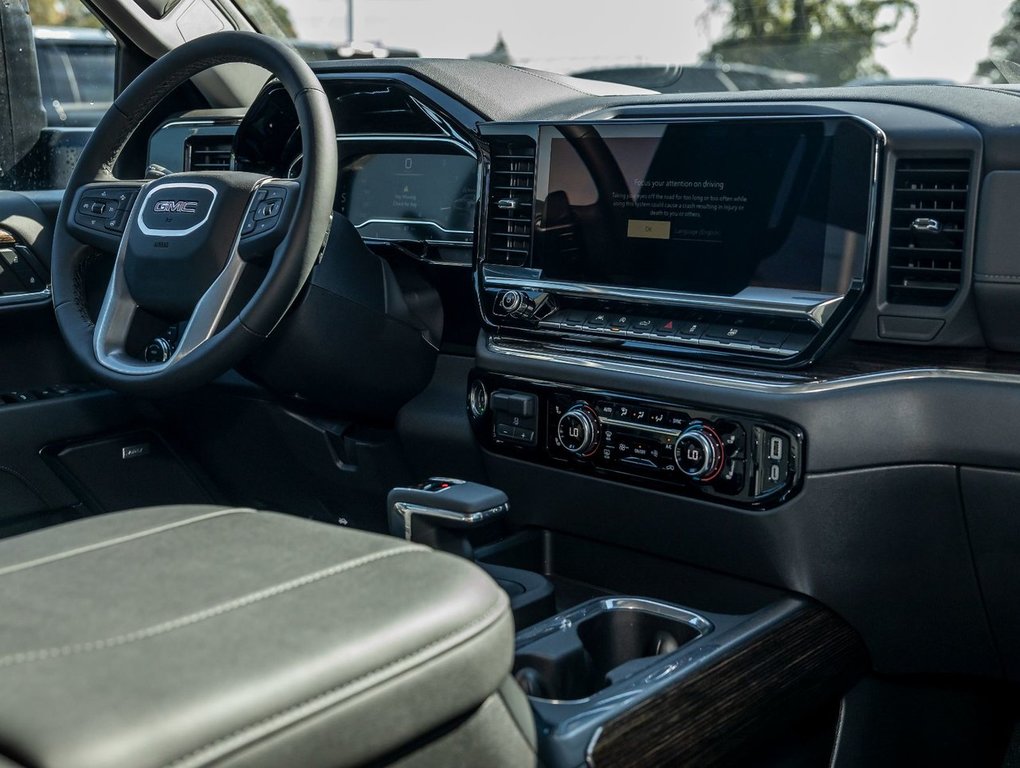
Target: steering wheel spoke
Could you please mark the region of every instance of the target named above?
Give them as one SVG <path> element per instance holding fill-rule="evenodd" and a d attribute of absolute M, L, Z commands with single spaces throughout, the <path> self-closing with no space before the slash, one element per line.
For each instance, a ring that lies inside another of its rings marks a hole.
<path fill-rule="evenodd" d="M 145 302 L 132 293 L 130 277 L 126 266 L 131 248 L 130 237 L 140 235 L 131 228 L 132 219 L 143 215 L 143 210 L 128 211 L 126 223 L 127 235 L 121 236 L 111 281 L 100 313 L 94 338 L 95 355 L 100 363 L 115 372 L 127 375 L 147 375 L 173 367 L 209 341 L 225 322 L 233 298 L 249 262 L 264 259 L 279 244 L 291 218 L 298 191 L 297 182 L 267 179 L 258 182 L 249 196 L 240 227 L 235 227 L 223 267 L 197 299 L 186 320 L 167 323 L 178 330 L 174 340 L 158 335 L 156 349 L 162 353 L 157 359 L 149 359 L 144 351 L 140 360 L 137 348 L 132 355 L 132 337 L 138 333 L 133 329 Z M 159 188 L 155 184 L 149 192 L 141 192 L 141 204 L 154 208 L 171 201 L 149 199 Z M 175 193 L 190 194 L 186 183 L 175 185 Z M 174 235 L 168 230 L 158 235 L 168 239 Z M 139 195 L 130 197 L 132 204 Z M 204 249 L 199 258 L 206 258 Z"/>
<path fill-rule="evenodd" d="M 95 182 L 84 185 L 77 190 L 68 215 L 67 226 L 77 239 L 105 252 L 112 253 L 117 251 L 132 209 L 145 182 L 112 180 L 108 182 Z"/>

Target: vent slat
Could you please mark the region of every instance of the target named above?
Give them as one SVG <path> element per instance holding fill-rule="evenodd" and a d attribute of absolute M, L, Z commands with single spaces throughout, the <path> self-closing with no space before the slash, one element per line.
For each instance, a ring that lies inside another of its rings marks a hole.
<path fill-rule="evenodd" d="M 970 188 L 970 161 L 965 159 L 916 159 L 898 161 L 893 185 L 892 218 L 889 234 L 887 278 L 887 301 L 897 304 L 937 307 L 948 305 L 958 294 L 961 282 Z"/>
<path fill-rule="evenodd" d="M 198 134 L 188 138 L 185 150 L 184 170 L 189 171 L 201 171 L 230 170 L 233 165 L 233 141 L 231 136 Z"/>
<path fill-rule="evenodd" d="M 534 141 L 526 137 L 516 137 L 508 139 L 493 141 L 491 154 L 488 213 L 489 230 L 487 236 L 486 262 L 493 264 L 512 266 L 522 266 L 528 263 L 531 254 L 532 232 L 532 211 L 534 199 L 535 149 Z"/>

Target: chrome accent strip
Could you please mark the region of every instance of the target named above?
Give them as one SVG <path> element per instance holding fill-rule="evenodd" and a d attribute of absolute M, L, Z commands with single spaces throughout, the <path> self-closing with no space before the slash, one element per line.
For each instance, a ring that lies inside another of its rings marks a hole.
<path fill-rule="evenodd" d="M 446 229 L 434 221 L 422 219 L 389 219 L 381 218 L 377 219 L 373 218 L 354 225 L 357 230 L 370 224 L 391 224 L 414 225 L 423 225 L 433 227 L 445 233 L 452 234 L 462 234 L 473 235 L 473 230 L 458 230 Z"/>
<path fill-rule="evenodd" d="M 464 154 L 478 161 L 478 153 L 471 145 L 449 136 L 436 136 L 412 134 L 337 134 L 336 138 L 338 145 L 343 142 L 395 142 L 418 143 L 444 143 L 452 145 L 461 150 Z M 303 161 L 303 153 L 298 153 L 290 163 L 287 170 L 288 178 L 293 178 L 290 174 L 297 163 Z"/>
<path fill-rule="evenodd" d="M 404 533 L 406 541 L 411 541 L 413 520 L 415 516 L 453 521 L 467 527 L 475 526 L 502 515 L 509 511 L 509 503 L 504 503 L 494 507 L 467 515 L 443 509 L 405 502 L 398 502 L 394 504 L 394 509 L 404 521 Z"/>
<path fill-rule="evenodd" d="M 677 438 L 682 434 L 683 430 L 677 429 L 669 429 L 650 425 L 603 417 L 599 416 L 599 421 L 601 425 L 606 426 L 644 431 L 665 436 L 670 436 Z"/>
<path fill-rule="evenodd" d="M 578 338 L 590 337 L 609 338 L 619 340 L 668 345 L 679 349 L 704 347 L 719 351 L 729 351 L 743 353 L 753 353 L 757 355 L 767 355 L 778 358 L 791 358 L 800 353 L 795 350 L 785 350 L 775 347 L 762 347 L 752 343 L 727 341 L 704 336 L 694 339 L 671 336 L 662 336 L 656 333 L 638 333 L 628 330 L 614 330 L 610 327 L 590 327 L 579 325 L 567 325 L 561 326 L 552 321 L 539 321 L 538 332 L 546 335 L 560 338 L 567 336 Z"/>
<path fill-rule="evenodd" d="M 650 598 L 626 596 L 606 598 L 595 598 L 558 614 L 523 630 L 516 635 L 515 644 L 518 649 L 548 635 L 571 628 L 583 620 L 605 612 L 614 611 L 638 611 L 673 620 L 688 626 L 703 636 L 713 631 L 714 627 L 711 621 L 694 612 L 672 604 Z"/>
<path fill-rule="evenodd" d="M 669 291 L 657 289 L 629 288 L 606 285 L 575 283 L 526 277 L 494 276 L 490 274 L 483 277 L 486 287 L 537 291 L 581 298 L 590 297 L 717 310 L 755 311 L 800 318 L 808 317 L 820 327 L 834 312 L 844 297 L 827 294 L 808 296 L 807 292 L 775 291 L 775 298 L 769 296 L 772 291 L 749 289 L 733 296 L 723 296 Z"/>
<path fill-rule="evenodd" d="M 165 123 L 156 129 L 156 133 L 162 130 L 173 127 L 184 126 L 197 126 L 214 125 L 215 121 L 211 119 L 204 119 L 200 120 L 179 120 Z M 240 119 L 238 119 L 237 123 L 240 123 Z"/>
<path fill-rule="evenodd" d="M 139 206 L 136 221 L 141 232 L 147 236 L 164 237 L 182 237 L 197 231 L 209 220 L 218 195 L 217 190 L 213 187 L 206 184 L 189 182 L 180 182 L 159 185 L 149 190 Z M 212 199 L 204 217 L 196 224 L 186 229 L 178 230 L 153 229 L 144 224 L 144 215 L 150 198 L 158 192 L 170 189 L 203 189 L 212 193 Z M 131 222 L 130 216 L 125 223 L 124 241 L 127 241 L 127 231 Z"/>
<path fill-rule="evenodd" d="M 585 762 L 588 768 L 596 768 L 594 757 L 594 752 L 601 737 L 603 732 L 603 726 L 599 726 L 594 732 L 585 750 Z"/>
<path fill-rule="evenodd" d="M 48 285 L 47 287 L 41 290 L 32 292 L 22 292 L 0 295 L 0 307 L 7 306 L 27 305 L 49 301 L 51 297 L 51 291 Z"/>
<path fill-rule="evenodd" d="M 351 134 L 337 133 L 337 141 L 378 141 L 383 142 L 396 141 L 419 142 L 440 142 L 452 144 L 464 150 L 476 158 L 477 154 L 471 146 L 466 146 L 450 136 L 437 136 L 426 134 L 408 134 L 404 133 L 388 134 L 375 134 L 355 133 Z"/>
<path fill-rule="evenodd" d="M 630 611 L 641 612 L 664 618 L 687 626 L 699 635 L 680 646 L 681 648 L 711 633 L 715 628 L 712 622 L 699 614 L 681 607 L 650 598 L 624 596 L 608 598 L 595 598 L 551 617 L 518 633 L 515 638 L 515 649 L 519 653 L 533 642 L 560 632 L 570 631 L 584 621 L 600 614 L 612 611 Z M 554 704 L 567 704 L 572 705 L 585 702 L 592 698 L 593 694 L 583 698 L 567 700 L 528 696 L 533 699 Z M 661 656 L 664 661 L 675 652 Z"/>
<path fill-rule="evenodd" d="M 897 382 L 927 380 L 964 381 L 1005 384 L 1020 386 L 1020 374 L 1016 374 L 947 368 L 908 368 L 829 379 L 789 382 L 765 381 L 759 378 L 745 377 L 737 374 L 711 373 L 647 364 L 630 363 L 623 360 L 597 359 L 585 355 L 554 351 L 540 351 L 522 348 L 489 338 L 486 343 L 487 350 L 494 354 L 540 362 L 591 369 L 655 379 L 757 393 L 807 395 Z"/>
<path fill-rule="evenodd" d="M 837 724 L 832 750 L 828 764 L 828 768 L 835 768 L 839 763 L 839 754 L 844 736 L 844 731 L 846 707 L 846 699 L 844 695 L 840 702 Z"/>

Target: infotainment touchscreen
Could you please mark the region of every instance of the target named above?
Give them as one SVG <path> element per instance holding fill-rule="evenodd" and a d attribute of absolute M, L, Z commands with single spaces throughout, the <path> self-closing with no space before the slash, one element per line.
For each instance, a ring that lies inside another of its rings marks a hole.
<path fill-rule="evenodd" d="M 544 126 L 540 129 L 537 168 L 533 266 L 541 269 L 542 279 L 733 296 L 750 288 L 842 295 L 863 273 L 873 199 L 877 138 L 873 128 L 847 117 L 770 119 L 738 118 L 659 123 L 611 123 Z"/>

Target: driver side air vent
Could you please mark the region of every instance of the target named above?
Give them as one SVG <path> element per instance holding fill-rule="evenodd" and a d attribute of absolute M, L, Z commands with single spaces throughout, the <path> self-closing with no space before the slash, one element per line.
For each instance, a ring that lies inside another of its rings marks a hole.
<path fill-rule="evenodd" d="M 535 172 L 535 143 L 530 139 L 522 137 L 507 141 L 494 141 L 491 145 L 488 216 L 487 262 L 495 265 L 523 266 L 528 262 L 531 251 Z"/>
<path fill-rule="evenodd" d="M 229 135 L 204 135 L 198 134 L 188 138 L 185 145 L 184 171 L 217 171 L 230 170 L 232 166 L 233 151 L 233 137 Z"/>
<path fill-rule="evenodd" d="M 888 260 L 887 299 L 890 303 L 936 307 L 947 306 L 958 293 L 961 283 L 969 198 L 970 160 L 964 159 L 913 159 L 898 161 L 895 173 Z"/>

